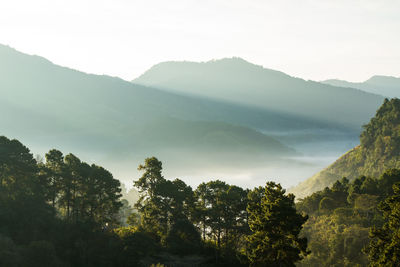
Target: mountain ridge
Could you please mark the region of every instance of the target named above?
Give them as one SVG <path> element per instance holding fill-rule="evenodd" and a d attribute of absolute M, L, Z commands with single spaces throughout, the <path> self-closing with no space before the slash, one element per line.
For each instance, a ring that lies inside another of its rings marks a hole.
<path fill-rule="evenodd" d="M 161 158 L 168 158 L 167 164 L 178 166 L 181 160 L 189 160 L 206 169 L 211 164 L 218 165 L 220 158 L 224 157 L 224 165 L 238 163 L 247 164 L 260 163 L 272 159 L 279 160 L 280 156 L 298 154 L 292 149 L 272 137 L 262 133 L 258 129 L 268 128 L 271 123 L 277 126 L 296 128 L 292 123 L 296 117 L 288 117 L 284 115 L 220 102 L 185 96 L 131 83 L 118 78 L 102 75 L 88 74 L 65 67 L 61 67 L 42 57 L 28 55 L 6 46 L 0 46 L 0 104 L 0 113 L 13 116 L 0 116 L 1 134 L 21 140 L 37 148 L 43 146 L 48 150 L 48 145 L 55 144 L 62 150 L 71 151 L 109 167 L 106 162 L 113 161 L 113 172 L 119 175 L 119 170 L 128 168 L 114 164 L 126 164 L 127 159 L 138 163 L 149 155 L 157 155 Z M 315 123 L 310 120 L 309 125 Z"/>
<path fill-rule="evenodd" d="M 344 80 L 336 79 L 329 79 L 321 82 L 323 83 L 328 84 L 335 86 L 354 88 L 362 90 L 366 92 L 372 93 L 389 97 L 400 97 L 400 77 L 380 75 L 375 75 L 363 82 L 349 82 Z"/>
<path fill-rule="evenodd" d="M 194 62 L 182 62 L 178 61 L 159 63 L 137 78 L 133 82 L 137 84 L 152 86 L 167 91 L 171 91 L 191 95 L 207 97 L 227 101 L 232 103 L 258 107 L 291 114 L 295 114 L 321 121 L 340 124 L 358 130 L 362 124 L 366 123 L 376 109 L 383 100 L 382 96 L 372 94 L 356 89 L 337 87 L 290 76 L 282 72 L 268 69 L 248 62 L 242 59 L 232 58 L 198 63 Z M 354 107 L 358 102 L 362 102 L 365 104 Z M 314 105 L 308 105 L 312 98 Z"/>

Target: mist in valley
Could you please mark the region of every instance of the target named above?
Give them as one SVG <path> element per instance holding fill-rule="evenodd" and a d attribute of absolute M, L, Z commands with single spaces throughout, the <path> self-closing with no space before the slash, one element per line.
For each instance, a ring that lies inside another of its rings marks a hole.
<path fill-rule="evenodd" d="M 162 161 L 164 178 L 171 179 L 180 178 L 195 189 L 202 182 L 218 179 L 245 188 L 251 188 L 264 185 L 268 181 L 280 182 L 284 188 L 290 188 L 310 177 L 328 166 L 349 150 L 359 144 L 359 138 L 357 133 L 348 133 L 311 129 L 281 132 L 264 132 L 293 149 L 294 153 L 278 157 L 266 154 L 259 154 L 248 151 L 239 151 L 226 153 L 208 148 L 207 151 L 177 148 L 158 149 L 160 148 L 135 149 L 111 153 L 101 150 L 85 149 L 81 146 L 76 146 L 70 143 L 63 143 L 59 140 L 44 136 L 34 138 L 17 134 L 9 134 L 29 145 L 33 154 L 42 158 L 50 149 L 55 148 L 65 152 L 74 154 L 84 161 L 100 165 L 106 168 L 130 190 L 133 185 L 133 181 L 138 179 L 142 175 L 136 168 L 143 163 L 145 158 L 154 156 Z M 46 139 L 49 144 L 45 146 L 36 144 L 43 143 Z"/>

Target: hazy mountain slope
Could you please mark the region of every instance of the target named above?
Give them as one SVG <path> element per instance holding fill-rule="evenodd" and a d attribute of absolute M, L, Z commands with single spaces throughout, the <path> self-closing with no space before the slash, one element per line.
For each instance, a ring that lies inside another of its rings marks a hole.
<path fill-rule="evenodd" d="M 334 79 L 323 81 L 323 83 L 328 84 L 335 86 L 345 87 L 350 88 L 356 88 L 368 92 L 385 96 L 390 97 L 400 97 L 400 78 L 389 76 L 380 76 L 376 75 L 365 81 L 361 83 L 346 82 L 348 81 Z"/>
<path fill-rule="evenodd" d="M 65 151 L 105 158 L 116 161 L 122 159 L 142 159 L 146 156 L 155 155 L 161 151 L 167 156 L 173 152 L 175 157 L 169 159 L 172 161 L 190 157 L 196 160 L 210 161 L 222 156 L 227 157 L 235 151 L 242 154 L 240 159 L 251 162 L 256 153 L 268 158 L 274 158 L 295 153 L 291 149 L 272 138 L 244 126 L 236 126 L 228 123 L 240 124 L 241 121 L 261 127 L 269 125 L 269 121 L 263 117 L 267 112 L 196 98 L 179 95 L 133 84 L 120 79 L 106 76 L 91 75 L 55 65 L 43 58 L 24 54 L 5 46 L 0 46 L 0 123 L 0 134 L 19 139 L 35 147 L 42 145 L 61 148 Z M 295 120 L 281 115 L 282 120 L 275 119 L 276 124 L 290 125 L 289 122 Z"/>
<path fill-rule="evenodd" d="M 156 65 L 132 82 L 136 83 L 182 93 L 220 99 L 249 106 L 254 106 L 291 114 L 295 114 L 328 123 L 337 124 L 355 129 L 359 129 L 362 124 L 366 123 L 383 100 L 381 96 L 370 94 L 359 90 L 332 86 L 316 82 L 295 78 L 280 72 L 264 68 L 250 63 L 238 58 L 231 58 L 202 63 L 184 62 L 166 62 Z"/>
<path fill-rule="evenodd" d="M 0 92 L 2 96 L 2 100 L 26 110 L 35 110 L 35 112 L 44 112 L 53 116 L 60 114 L 65 117 L 65 112 L 70 112 L 69 117 L 73 120 L 75 125 L 79 123 L 79 119 L 83 116 L 98 118 L 100 113 L 103 119 L 117 117 L 127 122 L 134 121 L 146 121 L 150 117 L 156 117 L 160 114 L 187 120 L 206 120 L 221 121 L 248 126 L 262 130 L 280 130 L 328 127 L 327 123 L 316 121 L 296 115 L 290 115 L 252 107 L 248 107 L 206 99 L 183 96 L 129 83 L 120 79 L 107 76 L 92 75 L 55 65 L 43 58 L 36 56 L 30 56 L 19 52 L 6 46 L 0 46 Z M 147 116 L 127 116 L 123 114 L 143 114 Z M 79 112 L 79 117 L 74 117 L 74 111 Z"/>
<path fill-rule="evenodd" d="M 294 193 L 299 197 L 303 197 L 331 185 L 337 180 L 343 177 L 346 177 L 351 180 L 363 175 L 375 177 L 379 176 L 386 170 L 390 168 L 400 168 L 400 100 L 395 98 L 390 101 L 386 100 L 376 113 L 375 117 L 365 126 L 360 138 L 360 145 L 350 150 L 331 165 L 307 180 L 301 183 L 290 191 Z"/>

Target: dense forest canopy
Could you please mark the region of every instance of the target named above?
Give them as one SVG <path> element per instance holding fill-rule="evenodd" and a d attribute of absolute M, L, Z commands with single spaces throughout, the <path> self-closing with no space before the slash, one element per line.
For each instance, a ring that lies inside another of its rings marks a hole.
<path fill-rule="evenodd" d="M 393 225 L 390 220 L 396 220 L 388 214 L 394 212 L 399 212 L 400 202 L 394 195 L 398 194 L 398 186 L 400 182 L 400 170 L 394 169 L 387 171 L 378 178 L 361 176 L 351 182 L 346 178 L 337 181 L 330 187 L 302 199 L 296 204 L 297 210 L 310 216 L 304 226 L 303 233 L 309 240 L 309 248 L 312 253 L 300 262 L 299 266 L 365 266 L 369 265 L 368 252 L 370 253 L 371 265 L 379 259 L 382 264 L 382 257 L 398 259 L 399 253 L 385 250 L 385 245 L 400 249 L 398 242 L 390 245 L 389 239 L 394 241 L 391 236 L 395 234 L 389 229 L 389 225 Z M 382 202 L 392 203 L 390 207 L 378 204 Z M 384 253 L 392 255 L 386 256 L 377 254 Z M 376 231 L 385 224 L 383 230 Z M 389 217 L 390 224 L 385 223 Z M 372 242 L 368 236 L 371 232 Z M 372 247 L 368 248 L 370 241 Z M 388 264 L 383 266 L 396 266 Z"/>
<path fill-rule="evenodd" d="M 44 159 L 34 158 L 29 149 L 16 140 L 10 140 L 2 135 L 0 144 L 0 266 L 150 266 L 154 264 L 169 266 L 361 266 L 395 266 L 400 256 L 400 243 L 397 239 L 400 207 L 400 170 L 394 169 L 387 171 L 378 178 L 362 176 L 350 182 L 346 177 L 336 181 L 331 187 L 315 193 L 295 203 L 293 194 L 289 194 L 278 184 L 268 181 L 265 187 L 246 189 L 217 180 L 202 183 L 194 190 L 179 179 L 171 180 L 164 178 L 162 163 L 155 157 L 147 158 L 139 168 L 143 175 L 133 182 L 140 192 L 140 198 L 133 207 L 126 200 L 121 198 L 121 185 L 109 172 L 100 166 L 87 164 L 72 154 L 63 155 L 61 151 L 53 149 L 46 154 Z"/>
<path fill-rule="evenodd" d="M 90 165 L 71 154 L 64 155 L 61 151 L 52 148 L 43 159 L 33 157 L 28 148 L 18 141 L 0 136 L 0 266 L 148 266 L 159 263 L 171 266 L 292 266 L 308 254 L 306 238 L 298 236 L 307 217 L 296 212 L 293 194 L 287 195 L 280 185 L 270 182 L 253 190 L 245 189 L 216 180 L 201 184 L 194 190 L 179 179 L 171 180 L 165 179 L 162 173 L 162 164 L 156 157 L 148 158 L 139 166 L 142 176 L 133 183 L 140 191 L 140 198 L 132 208 L 121 196 L 121 184 L 107 170 L 94 164 Z M 275 246 L 276 240 L 281 245 Z M 270 252 L 264 256 L 264 251 Z"/>

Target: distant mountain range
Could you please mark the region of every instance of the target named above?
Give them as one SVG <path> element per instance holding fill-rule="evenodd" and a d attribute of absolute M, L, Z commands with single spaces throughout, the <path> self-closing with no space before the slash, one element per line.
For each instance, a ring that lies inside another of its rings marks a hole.
<path fill-rule="evenodd" d="M 291 192 L 295 193 L 297 197 L 304 197 L 314 192 L 324 189 L 343 177 L 347 177 L 350 181 L 361 176 L 368 176 L 377 178 L 388 169 L 395 168 L 400 168 L 400 100 L 396 98 L 390 100 L 386 100 L 381 107 L 377 110 L 376 114 L 364 128 L 360 138 L 360 144 L 346 153 L 330 166 L 290 190 Z"/>
<path fill-rule="evenodd" d="M 242 107 L 215 101 L 181 95 L 138 85 L 113 77 L 88 74 L 55 65 L 43 58 L 24 54 L 6 46 L 0 46 L 0 112 L 5 115 L 0 117 L 1 133 L 20 138 L 48 144 L 65 145 L 71 149 L 96 151 L 117 158 L 133 154 L 137 157 L 143 157 L 159 151 L 191 151 L 193 155 L 204 153 L 211 154 L 210 159 L 221 153 L 225 156 L 233 151 L 240 151 L 250 159 L 252 153 L 275 157 L 281 155 L 294 154 L 293 150 L 274 139 L 246 126 L 255 124 L 260 128 L 267 127 L 269 123 L 268 118 L 273 118 L 276 124 L 289 125 L 294 119 L 287 116 L 254 108 Z"/>
<path fill-rule="evenodd" d="M 20 140 L 33 148 L 46 150 L 54 147 L 67 152 L 73 152 L 87 161 L 93 160 L 117 173 L 122 170 L 127 177 L 145 157 L 154 155 L 165 161 L 170 169 L 175 168 L 174 175 L 191 174 L 204 175 L 202 171 L 221 168 L 230 169 L 239 168 L 249 170 L 263 167 L 274 162 L 280 162 L 280 166 L 289 165 L 287 159 L 301 155 L 291 147 L 295 142 L 313 141 L 317 135 L 325 141 L 346 134 L 357 136 L 363 123 L 367 122 L 382 101 L 383 97 L 349 88 L 343 88 L 295 78 L 280 72 L 266 69 L 237 58 L 212 61 L 204 63 L 168 62 L 156 65 L 132 83 L 115 77 L 89 74 L 56 65 L 41 57 L 24 54 L 6 46 L 0 45 L 0 113 L 0 134 Z M 301 132 L 300 136 L 290 137 L 291 133 Z"/>
<path fill-rule="evenodd" d="M 358 83 L 348 82 L 343 80 L 333 79 L 323 81 L 323 83 L 335 86 L 350 88 L 356 88 L 368 92 L 389 97 L 400 97 L 400 78 L 389 76 L 377 76 L 372 77 L 364 82 Z"/>
<path fill-rule="evenodd" d="M 291 115 L 296 115 L 344 128 L 357 130 L 372 117 L 376 109 L 383 102 L 383 96 L 367 93 L 357 89 L 338 87 L 292 77 L 284 73 L 252 64 L 240 58 L 230 58 L 200 63 L 188 62 L 166 62 L 157 64 L 132 82 L 139 84 L 154 87 L 166 91 L 189 95 L 193 95 L 222 100 L 242 105 L 263 108 Z"/>

